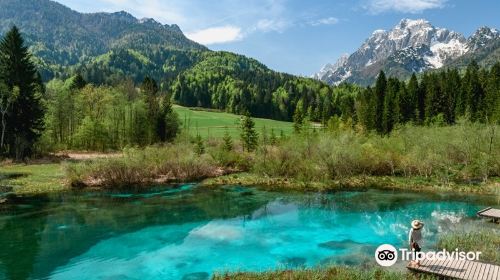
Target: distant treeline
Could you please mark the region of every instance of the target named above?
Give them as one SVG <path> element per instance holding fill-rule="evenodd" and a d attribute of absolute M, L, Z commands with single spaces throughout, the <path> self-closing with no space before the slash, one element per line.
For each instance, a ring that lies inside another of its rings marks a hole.
<path fill-rule="evenodd" d="M 278 73 L 259 67 L 260 65 L 247 60 L 229 55 L 225 56 L 221 55 L 207 63 L 202 63 L 180 74 L 171 88 L 174 100 L 181 105 L 221 109 L 230 112 L 240 114 L 248 111 L 254 116 L 285 120 L 308 119 L 312 121 L 327 123 L 332 117 L 355 124 L 360 124 L 369 130 L 374 130 L 380 133 L 389 133 L 396 125 L 411 122 L 418 124 L 425 124 L 431 122 L 441 122 L 445 124 L 453 124 L 457 118 L 465 117 L 473 121 L 494 122 L 499 120 L 500 103 L 500 63 L 496 63 L 491 69 L 481 68 L 473 61 L 462 75 L 455 69 L 425 73 L 419 78 L 414 74 L 408 82 L 392 78 L 388 78 L 381 72 L 374 87 L 362 88 L 354 85 L 344 84 L 333 87 L 312 79 L 296 77 Z"/>
<path fill-rule="evenodd" d="M 476 63 L 472 62 L 467 68 L 464 74 L 460 75 L 457 69 L 436 72 L 424 73 L 419 81 L 414 73 L 408 83 L 394 78 L 387 78 L 383 72 L 379 74 L 375 86 L 364 90 L 357 97 L 354 104 L 355 115 L 348 115 L 370 130 L 374 130 L 380 133 L 389 133 L 396 125 L 412 122 L 416 124 L 423 124 L 435 122 L 446 124 L 454 124 L 458 118 L 466 118 L 472 121 L 487 122 L 493 123 L 498 122 L 500 114 L 500 63 L 496 63 L 491 69 L 480 69 Z"/>
<path fill-rule="evenodd" d="M 67 79 L 55 79 L 44 85 L 18 29 L 14 27 L 0 42 L 0 155 L 20 159 L 31 155 L 35 150 L 74 149 L 99 150 L 120 149 L 126 146 L 141 146 L 173 140 L 179 131 L 180 123 L 171 106 L 172 100 L 180 105 L 212 108 L 234 113 L 296 122 L 296 132 L 308 121 L 322 122 L 326 126 L 334 127 L 342 121 L 343 126 L 359 126 L 385 135 L 398 125 L 407 123 L 422 124 L 454 124 L 460 117 L 476 122 L 498 123 L 500 119 L 500 62 L 489 68 L 481 68 L 473 61 L 462 74 L 457 70 L 423 73 L 419 78 L 414 74 L 408 82 L 388 77 L 381 71 L 374 87 L 363 88 L 355 85 L 343 84 L 333 87 L 316 80 L 275 72 L 255 60 L 225 52 L 204 52 L 178 53 L 169 57 L 163 66 L 179 74 L 161 80 L 159 84 L 147 76 L 148 69 L 138 70 L 142 75 L 128 78 L 119 69 L 123 67 L 148 64 L 147 58 L 131 50 L 121 53 L 110 53 L 124 58 L 131 57 L 138 63 L 134 64 L 127 63 L 127 59 L 119 60 L 102 57 L 84 73 L 73 75 Z M 111 67 L 109 61 L 119 63 Z"/>

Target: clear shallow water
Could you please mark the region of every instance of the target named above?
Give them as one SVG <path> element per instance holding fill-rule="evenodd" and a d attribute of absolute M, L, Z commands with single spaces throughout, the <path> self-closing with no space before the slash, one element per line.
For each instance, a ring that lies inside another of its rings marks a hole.
<path fill-rule="evenodd" d="M 373 191 L 318 194 L 278 193 L 261 191 L 254 188 L 228 187 L 214 190 L 198 188 L 192 184 L 173 187 L 163 187 L 144 193 L 70 193 L 51 196 L 16 198 L 14 203 L 0 206 L 0 279 L 183 279 L 207 279 L 215 271 L 240 270 L 262 270 L 280 267 L 294 267 L 324 265 L 332 263 L 353 265 L 374 263 L 372 256 L 376 247 L 384 243 L 405 247 L 410 221 L 416 218 L 424 220 L 426 224 L 424 229 L 425 247 L 432 247 L 440 234 L 452 231 L 486 226 L 474 217 L 476 211 L 486 206 L 498 206 L 498 198 L 473 196 L 445 196 L 410 193 Z"/>

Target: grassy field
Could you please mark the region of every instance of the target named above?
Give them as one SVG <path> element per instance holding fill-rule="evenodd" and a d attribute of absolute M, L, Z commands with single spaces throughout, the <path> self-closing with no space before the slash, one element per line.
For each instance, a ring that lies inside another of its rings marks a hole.
<path fill-rule="evenodd" d="M 240 116 L 238 115 L 222 112 L 193 109 L 175 105 L 174 109 L 178 114 L 183 126 L 190 134 L 195 136 L 199 133 L 204 138 L 221 138 L 227 129 L 230 134 L 233 138 L 239 137 L 239 126 Z M 264 126 L 270 135 L 272 129 L 278 137 L 282 131 L 285 135 L 291 134 L 293 130 L 293 123 L 268 119 L 254 118 L 258 132 L 261 133 Z"/>
<path fill-rule="evenodd" d="M 65 190 L 68 188 L 64 181 L 65 175 L 62 164 L 58 163 L 52 163 L 48 164 L 31 164 L 27 165 L 23 164 L 12 164 L 0 166 L 0 184 L 3 188 L 10 189 L 17 194 L 27 194 L 42 193 Z"/>

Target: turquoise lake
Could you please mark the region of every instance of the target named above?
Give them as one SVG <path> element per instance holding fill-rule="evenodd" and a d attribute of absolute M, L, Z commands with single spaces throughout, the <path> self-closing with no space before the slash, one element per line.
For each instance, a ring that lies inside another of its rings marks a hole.
<path fill-rule="evenodd" d="M 474 216 L 482 207 L 499 205 L 498 197 L 445 195 L 379 191 L 320 193 L 284 193 L 263 191 L 256 188 L 238 186 L 210 189 L 189 184 L 156 188 L 147 192 L 104 193 L 100 192 L 74 192 L 47 196 L 17 197 L 0 206 L 0 279 L 209 279 L 214 272 L 235 271 L 259 271 L 278 268 L 313 267 L 320 265 L 337 264 L 374 266 L 374 251 L 380 244 L 387 243 L 400 247 L 407 245 L 407 235 L 412 219 L 424 220 L 424 248 L 432 248 L 440 235 L 455 231 L 465 231 L 492 226 Z"/>

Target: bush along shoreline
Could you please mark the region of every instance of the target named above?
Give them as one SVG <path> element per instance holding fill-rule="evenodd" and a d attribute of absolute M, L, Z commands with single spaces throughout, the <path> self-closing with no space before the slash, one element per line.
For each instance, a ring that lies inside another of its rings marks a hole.
<path fill-rule="evenodd" d="M 123 157 L 118 157 L 86 161 L 75 163 L 70 163 L 66 165 L 66 174 L 69 183 L 72 187 L 81 188 L 87 187 L 98 188 L 127 188 L 157 184 L 165 184 L 181 182 L 196 181 L 211 177 L 221 176 L 232 172 L 230 168 L 225 168 L 208 155 L 199 155 L 195 153 L 194 148 L 188 144 L 178 144 L 176 145 L 153 146 L 142 149 L 125 149 Z"/>
<path fill-rule="evenodd" d="M 296 134 L 291 137 L 275 138 L 261 134 L 247 143 L 226 137 L 222 139 L 179 138 L 176 143 L 149 147 L 125 149 L 123 157 L 101 159 L 67 164 L 66 175 L 70 185 L 80 187 L 94 187 L 119 188 L 163 183 L 207 180 L 202 181 L 202 185 L 213 186 L 233 184 L 260 185 L 265 188 L 287 190 L 324 190 L 373 188 L 397 190 L 466 192 L 500 195 L 500 159 L 499 134 L 494 132 L 497 126 L 463 122 L 453 126 L 436 126 L 418 127 L 408 125 L 397 129 L 387 137 L 349 129 L 334 131 L 320 131 Z"/>

